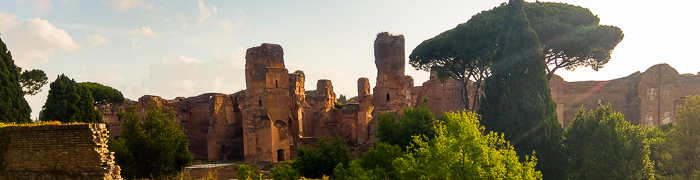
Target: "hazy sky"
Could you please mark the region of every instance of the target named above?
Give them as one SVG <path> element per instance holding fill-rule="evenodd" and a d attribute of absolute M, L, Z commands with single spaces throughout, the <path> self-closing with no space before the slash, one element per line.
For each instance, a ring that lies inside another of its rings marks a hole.
<path fill-rule="evenodd" d="M 245 89 L 244 68 L 245 49 L 265 43 L 277 43 L 284 48 L 286 65 L 290 72 L 301 69 L 306 73 L 306 89 L 315 89 L 317 79 L 332 79 L 336 94 L 346 94 L 348 98 L 357 95 L 357 78 L 368 77 L 373 87 L 376 76 L 373 53 L 373 42 L 377 33 L 385 31 L 405 35 L 407 56 L 421 42 L 468 20 L 477 13 L 497 6 L 506 0 L 404 1 L 236 1 L 224 0 L 172 1 L 128 0 L 38 0 L 0 0 L 0 36 L 11 51 L 16 64 L 25 69 L 42 69 L 48 74 L 50 83 L 60 74 L 65 74 L 79 82 L 88 81 L 96 82 L 117 88 L 128 98 L 135 100 L 143 95 L 158 95 L 169 100 L 179 96 L 187 97 L 209 92 L 232 93 Z M 682 73 L 697 73 L 700 69 L 693 54 L 697 51 L 700 40 L 698 1 L 567 0 L 563 2 L 588 8 L 601 19 L 601 24 L 619 26 L 625 34 L 624 40 L 615 49 L 610 62 L 598 73 L 584 67 L 572 72 L 559 69 L 558 74 L 568 81 L 607 80 L 626 76 L 636 71 L 644 71 L 654 64 L 667 63 Z M 43 105 L 49 90 L 48 83 L 40 94 L 26 97 L 30 104 L 35 118 Z M 417 71 L 407 64 L 407 74 L 413 76 L 417 86 L 428 79 L 428 73 Z"/>

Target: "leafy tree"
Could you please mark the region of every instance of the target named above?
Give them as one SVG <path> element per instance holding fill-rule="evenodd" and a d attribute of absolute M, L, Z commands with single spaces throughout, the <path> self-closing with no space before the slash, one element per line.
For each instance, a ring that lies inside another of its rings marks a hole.
<path fill-rule="evenodd" d="M 35 95 L 40 92 L 41 92 L 41 88 L 46 84 L 48 79 L 44 71 L 38 69 L 34 69 L 30 71 L 25 71 L 21 73 L 19 82 L 21 84 L 24 95 Z M 20 70 L 21 72 L 21 68 L 19 68 Z"/>
<path fill-rule="evenodd" d="M 361 158 L 353 161 L 348 164 L 338 164 L 334 170 L 334 176 L 338 179 L 398 179 L 394 173 L 394 168 L 392 163 L 396 158 L 404 156 L 402 150 L 398 145 L 390 145 L 386 143 L 378 142 L 375 147 L 371 148 L 363 154 Z"/>
<path fill-rule="evenodd" d="M 676 113 L 676 119 L 671 131 L 667 135 L 666 140 L 669 147 L 667 156 L 662 157 L 663 163 L 659 165 L 666 175 L 667 174 L 669 179 L 696 179 L 700 178 L 700 95 L 694 95 L 692 96 L 687 96 L 683 105 L 678 106 Z"/>
<path fill-rule="evenodd" d="M 103 85 L 98 83 L 90 82 L 84 82 L 82 83 L 78 83 L 82 86 L 86 87 L 91 93 L 95 104 L 101 104 L 110 103 L 119 104 L 124 103 L 125 99 L 120 91 L 117 90 L 111 87 Z"/>
<path fill-rule="evenodd" d="M 439 119 L 441 123 L 436 128 L 436 137 L 431 140 L 414 136 L 414 143 L 407 154 L 394 160 L 392 164 L 399 179 L 541 179 L 542 175 L 535 168 L 537 159 L 526 156 L 524 162 L 520 161 L 512 146 L 502 136 L 492 132 L 484 135 L 476 114 L 472 112 L 450 112 L 441 114 Z"/>
<path fill-rule="evenodd" d="M 432 112 L 426 107 L 417 107 L 411 108 L 404 109 L 403 115 L 397 120 L 396 115 L 391 113 L 380 113 L 378 120 L 378 128 L 375 135 L 379 141 L 384 142 L 390 145 L 397 145 L 403 149 L 404 149 L 410 145 L 412 137 L 416 135 L 420 136 L 424 136 L 431 139 L 435 136 L 434 127 L 437 123 Z"/>
<path fill-rule="evenodd" d="M 547 63 L 547 78 L 549 79 L 557 69 L 563 68 L 574 71 L 577 67 L 588 66 L 595 70 L 602 68 L 610 59 L 610 55 L 615 47 L 623 38 L 622 32 L 618 27 L 599 25 L 599 18 L 585 8 L 568 4 L 545 2 L 533 2 L 523 4 L 525 13 L 542 46 L 542 51 L 546 58 L 542 61 Z M 460 81 L 465 88 L 470 80 L 474 82 L 477 88 L 475 92 L 479 92 L 483 80 L 490 75 L 490 65 L 502 53 L 498 53 L 504 45 L 500 38 L 504 38 L 503 34 L 508 32 L 504 27 L 509 25 L 505 18 L 511 14 L 507 11 L 506 4 L 502 5 L 488 11 L 484 11 L 474 16 L 470 20 L 421 43 L 413 51 L 409 57 L 409 63 L 416 69 L 428 71 L 438 71 L 438 76 L 451 78 Z M 476 110 L 479 99 L 478 93 L 474 93 L 472 109 L 468 104 L 469 94 L 468 89 L 463 88 L 462 99 L 467 109 Z"/>
<path fill-rule="evenodd" d="M 568 126 L 565 134 L 564 147 L 568 161 L 567 173 L 570 179 L 617 179 L 621 180 L 626 179 L 654 179 L 653 163 L 649 158 L 649 150 L 643 127 L 632 125 L 628 122 L 624 120 L 624 114 L 613 112 L 611 105 L 605 105 L 592 110 L 587 115 L 583 108 L 577 113 L 572 123 Z"/>
<path fill-rule="evenodd" d="M 54 121 L 54 120 L 66 123 L 69 122 L 104 123 L 100 114 L 94 107 L 93 98 L 89 90 L 82 86 L 77 84 L 74 80 L 62 74 L 63 75 L 58 76 L 56 80 L 50 84 L 49 94 L 46 102 L 42 109 L 40 120 L 45 121 Z"/>
<path fill-rule="evenodd" d="M 546 76 L 544 57 L 537 34 L 530 27 L 528 19 L 522 7 L 524 3 L 522 0 L 511 0 L 509 4 L 503 8 L 507 10 L 503 31 L 498 38 L 500 44 L 491 66 L 492 75 L 485 80 L 484 90 L 485 94 L 480 102 L 479 114 L 482 115 L 482 123 L 488 132 L 495 132 L 502 133 L 506 140 L 510 142 L 521 157 L 530 154 L 534 151 L 540 155 L 537 169 L 541 171 L 545 179 L 565 179 L 563 155 L 561 144 L 562 136 L 562 128 L 557 119 L 556 105 L 552 99 Z"/>
<path fill-rule="evenodd" d="M 655 175 L 656 179 L 664 179 L 664 176 L 668 175 L 667 171 L 661 168 L 661 166 L 664 162 L 663 157 L 668 155 L 669 146 L 665 139 L 672 128 L 674 123 L 668 123 L 654 127 L 644 127 L 648 130 L 645 130 L 646 134 L 646 139 L 649 145 L 649 151 L 650 149 L 649 157 L 650 161 L 652 161 L 654 165 Z"/>
<path fill-rule="evenodd" d="M 348 164 L 350 161 L 351 153 L 345 141 L 339 137 L 334 137 L 329 139 L 322 137 L 317 140 L 317 150 L 307 146 L 299 148 L 297 153 L 297 157 L 292 164 L 292 168 L 296 169 L 303 177 L 310 178 L 320 178 L 324 175 L 333 175 L 334 168 L 339 164 Z"/>
<path fill-rule="evenodd" d="M 160 178 L 177 173 L 181 171 L 193 161 L 194 155 L 190 153 L 188 139 L 185 134 L 175 122 L 175 116 L 174 112 L 167 113 L 167 116 L 162 113 L 161 109 L 150 105 L 143 121 L 140 121 L 135 105 L 127 107 L 127 111 L 119 114 L 123 120 L 123 128 L 120 138 L 115 141 L 110 141 L 108 147 L 114 154 L 116 163 L 121 166 L 121 173 L 123 177 L 132 178 Z"/>
<path fill-rule="evenodd" d="M 0 122 L 9 123 L 27 123 L 31 122 L 30 117 L 31 110 L 27 102 L 23 96 L 24 94 L 19 82 L 20 78 L 20 68 L 15 65 L 10 52 L 7 48 L 4 42 L 0 38 Z"/>

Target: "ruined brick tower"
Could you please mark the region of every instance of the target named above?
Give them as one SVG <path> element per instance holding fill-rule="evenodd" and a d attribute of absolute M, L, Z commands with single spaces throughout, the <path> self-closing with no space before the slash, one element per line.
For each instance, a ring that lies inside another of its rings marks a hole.
<path fill-rule="evenodd" d="M 297 124 L 292 121 L 293 114 L 291 108 L 290 80 L 288 72 L 284 65 L 283 50 L 280 45 L 263 43 L 261 46 L 249 48 L 246 53 L 246 63 L 245 67 L 246 83 L 247 88 L 245 92 L 245 96 L 241 104 L 244 118 L 243 124 L 244 132 L 243 131 L 245 162 L 273 162 L 282 161 L 290 159 L 290 145 L 293 141 L 291 134 L 291 124 Z"/>
<path fill-rule="evenodd" d="M 370 125 L 370 133 L 375 133 L 377 125 L 376 120 L 379 112 L 395 113 L 399 116 L 404 109 L 410 106 L 410 89 L 407 88 L 408 84 L 413 84 L 412 79 L 405 76 L 405 41 L 403 35 L 397 36 L 384 32 L 378 34 L 374 43 L 375 63 L 377 70 L 377 76 L 376 85 L 374 88 L 374 110 L 373 114 L 374 119 Z"/>

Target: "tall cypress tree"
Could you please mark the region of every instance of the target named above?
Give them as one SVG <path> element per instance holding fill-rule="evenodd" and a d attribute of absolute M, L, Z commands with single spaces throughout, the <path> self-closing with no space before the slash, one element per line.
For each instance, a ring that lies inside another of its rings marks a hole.
<path fill-rule="evenodd" d="M 30 117 L 31 110 L 27 102 L 24 98 L 24 94 L 19 82 L 20 74 L 20 69 L 15 65 L 11 55 L 4 42 L 0 38 L 0 122 L 9 123 L 27 123 L 31 122 Z"/>
<path fill-rule="evenodd" d="M 56 80 L 50 84 L 50 88 L 46 103 L 43 107 L 40 119 L 44 121 L 76 122 L 97 123 L 104 123 L 100 114 L 94 107 L 94 101 L 92 95 L 89 90 L 85 87 L 76 83 L 74 80 L 62 74 L 63 75 L 58 76 Z"/>
<path fill-rule="evenodd" d="M 538 159 L 537 169 L 542 171 L 544 179 L 564 179 L 563 164 L 563 154 L 561 150 L 562 128 L 557 120 L 556 105 L 552 99 L 546 76 L 546 67 L 540 44 L 536 32 L 531 29 L 526 15 L 523 10 L 523 0 L 510 0 L 503 33 L 499 37 L 499 41 L 502 45 L 491 67 L 492 75 L 486 79 L 484 88 L 485 94 L 481 102 L 479 112 L 482 116 L 482 123 L 487 131 L 503 133 L 506 139 L 512 143 L 521 158 L 535 151 Z"/>

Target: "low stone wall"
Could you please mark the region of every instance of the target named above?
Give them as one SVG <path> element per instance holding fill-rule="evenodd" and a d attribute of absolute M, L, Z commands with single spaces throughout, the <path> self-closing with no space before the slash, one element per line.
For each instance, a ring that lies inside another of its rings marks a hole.
<path fill-rule="evenodd" d="M 32 180 L 55 179 L 103 179 L 108 180 L 121 179 L 119 166 L 115 165 L 113 153 L 108 151 L 107 142 L 109 133 L 104 124 L 78 124 L 74 125 L 15 126 L 3 127 L 0 131 L 4 131 L 5 137 L 0 137 L 8 141 L 8 146 L 3 155 L 4 162 L 0 162 L 0 179 L 23 179 Z"/>

